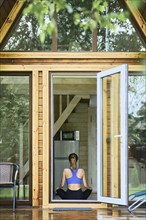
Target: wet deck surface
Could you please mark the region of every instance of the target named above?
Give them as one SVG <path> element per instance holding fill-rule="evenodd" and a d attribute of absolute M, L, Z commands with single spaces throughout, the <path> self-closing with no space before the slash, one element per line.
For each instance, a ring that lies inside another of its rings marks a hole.
<path fill-rule="evenodd" d="M 119 219 L 126 220 L 146 220 L 146 211 L 144 208 L 140 208 L 134 211 L 133 214 L 130 214 L 127 209 L 123 208 L 122 209 L 116 208 L 101 209 L 95 210 L 90 210 L 86 211 L 82 210 L 70 210 L 62 211 L 64 210 L 58 211 L 54 211 L 49 209 L 35 208 L 17 208 L 15 212 L 13 212 L 11 208 L 5 209 L 7 208 L 0 208 L 0 220 L 73 220 L 71 219 L 80 220 L 105 220 L 103 219 L 111 220 L 115 220 Z"/>

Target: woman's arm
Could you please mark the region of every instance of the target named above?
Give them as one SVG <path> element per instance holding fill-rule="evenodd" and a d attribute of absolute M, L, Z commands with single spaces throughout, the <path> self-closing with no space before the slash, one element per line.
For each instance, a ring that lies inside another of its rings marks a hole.
<path fill-rule="evenodd" d="M 91 190 L 92 188 L 88 185 L 86 179 L 85 172 L 82 168 L 83 175 L 83 179 L 82 177 L 84 187 Z"/>

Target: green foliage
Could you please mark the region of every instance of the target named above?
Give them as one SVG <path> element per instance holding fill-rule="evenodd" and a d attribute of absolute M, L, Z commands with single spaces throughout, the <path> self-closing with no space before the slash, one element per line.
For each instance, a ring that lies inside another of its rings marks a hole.
<path fill-rule="evenodd" d="M 129 174 L 129 181 L 131 184 L 132 189 L 134 187 L 138 187 L 140 183 L 139 182 L 139 177 L 137 167 L 134 163 L 134 168 L 132 170 Z"/>
<path fill-rule="evenodd" d="M 0 123 L 0 138 L 2 142 L 0 145 L 0 161 L 5 161 L 17 162 L 18 164 L 19 159 L 20 139 L 20 125 L 25 123 L 28 119 L 29 113 L 29 100 L 28 93 L 19 95 L 18 93 L 18 89 L 17 87 L 9 86 L 6 84 L 0 84 Z"/>
<path fill-rule="evenodd" d="M 17 27 L 16 25 L 16 29 L 13 30 L 12 35 L 9 40 L 5 47 L 5 50 L 22 51 L 29 51 L 44 50 L 44 52 L 47 48 L 47 50 L 51 50 L 52 39 L 48 36 L 46 37 L 44 43 L 42 44 L 38 36 L 39 34 L 39 28 L 38 23 L 36 19 L 32 14 L 28 14 L 27 16 L 23 16 L 20 21 L 18 25 Z"/>
<path fill-rule="evenodd" d="M 128 143 L 130 147 L 130 154 L 137 160 L 145 164 L 146 166 L 146 85 L 146 76 L 144 75 L 142 76 L 130 76 L 129 79 L 129 106 L 128 125 Z"/>
<path fill-rule="evenodd" d="M 77 25 L 75 25 L 74 20 L 74 16 L 73 18 L 72 14 L 67 14 L 66 10 L 65 9 L 61 11 L 60 11 L 57 16 L 58 34 L 58 49 L 61 50 L 65 51 L 70 50 L 79 51 L 83 50 L 84 51 L 90 51 L 92 47 L 92 39 L 91 30 L 89 29 L 85 32 L 81 26 Z M 77 3 L 78 5 L 78 10 L 79 10 L 83 3 L 82 2 L 78 2 L 78 0 L 74 0 L 73 4 L 72 2 L 72 7 L 75 12 L 76 8 Z M 89 2 L 87 6 L 87 8 L 89 8 L 91 7 L 91 3 Z"/>
<path fill-rule="evenodd" d="M 60 14 L 58 13 L 62 12 L 64 9 L 69 16 L 70 13 L 73 18 L 75 26 L 80 26 L 85 32 L 89 29 L 92 31 L 98 27 L 103 28 L 107 27 L 110 29 L 114 29 L 113 19 L 118 19 L 122 21 L 126 20 L 126 14 L 122 11 L 112 12 L 108 12 L 107 14 L 107 8 L 109 7 L 109 3 L 113 1 L 111 0 L 110 1 L 104 0 L 91 0 L 93 1 L 85 0 L 81 1 L 63 0 L 37 0 L 29 1 L 25 0 L 28 2 L 28 6 L 24 9 L 24 14 L 34 14 L 38 22 L 40 30 L 40 38 L 41 42 L 45 41 L 46 34 L 51 35 L 55 32 L 57 33 L 57 25 L 56 21 L 54 17 L 55 13 Z"/>
<path fill-rule="evenodd" d="M 131 32 L 133 33 L 128 33 L 128 31 L 130 24 L 127 23 L 127 26 L 124 27 L 124 31 L 122 31 L 122 26 L 120 31 L 116 33 L 112 32 L 109 33 L 109 47 L 111 51 L 120 52 L 118 51 L 125 52 L 135 52 L 144 50 L 144 47 L 139 37 L 135 31 Z"/>
<path fill-rule="evenodd" d="M 111 20 L 113 27 L 114 25 L 115 30 L 106 28 L 106 23 L 103 22 L 103 29 L 93 18 L 93 22 L 88 15 L 91 14 L 92 5 L 95 9 L 98 2 L 99 6 L 100 13 L 95 12 L 96 19 L 99 21 L 102 14 L 106 16 L 123 12 L 123 7 L 119 1 L 112 0 L 108 1 L 108 15 L 106 15 L 107 11 L 103 11 L 103 8 L 99 1 L 94 2 L 86 0 L 82 1 L 74 0 L 67 7 L 60 10 L 55 15 L 57 23 L 57 37 L 58 51 L 92 51 L 92 33 L 91 28 L 88 28 L 88 26 L 83 27 L 83 23 L 84 25 L 87 18 L 87 22 L 91 22 L 91 26 L 93 25 L 97 31 L 97 51 L 141 51 L 145 49 L 141 42 L 133 27 L 128 19 L 124 22 L 122 21 L 122 14 L 120 14 L 121 18 L 121 21 L 117 18 Z M 28 15 L 23 15 L 20 21 L 17 26 L 13 31 L 12 35 L 5 47 L 4 50 L 23 51 L 51 51 L 52 47 L 52 38 L 49 26 L 48 25 L 47 33 L 44 31 L 42 32 L 35 15 L 30 13 L 26 14 Z M 84 22 L 80 25 L 76 23 L 76 19 L 80 21 L 81 17 Z M 48 13 L 45 18 L 46 24 L 50 22 Z M 87 13 L 82 12 L 83 7 Z M 108 33 L 105 31 L 108 30 Z M 59 8 L 62 6 L 58 6 Z"/>

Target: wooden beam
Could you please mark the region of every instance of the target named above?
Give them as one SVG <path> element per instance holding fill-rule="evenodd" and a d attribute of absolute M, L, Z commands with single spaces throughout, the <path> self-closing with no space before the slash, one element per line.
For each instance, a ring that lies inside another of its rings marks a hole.
<path fill-rule="evenodd" d="M 32 103 L 32 153 L 33 157 L 32 162 L 32 206 L 38 206 L 38 71 L 34 70 L 32 74 L 32 98 L 33 96 Z"/>
<path fill-rule="evenodd" d="M 59 117 L 62 113 L 62 95 L 60 95 L 61 93 L 59 95 Z M 56 95 L 54 93 L 53 91 L 53 95 Z"/>
<path fill-rule="evenodd" d="M 145 37 L 146 37 L 146 23 L 143 17 L 137 7 L 135 6 L 134 1 L 130 0 L 124 0 L 128 8 L 132 14 L 132 15 L 135 19 L 137 23 L 137 24 L 141 30 Z"/>
<path fill-rule="evenodd" d="M 88 84 L 90 85 L 84 84 L 86 85 L 82 84 L 84 85 L 81 84 L 79 85 L 73 82 L 71 86 L 70 84 L 68 85 L 54 85 L 53 88 L 54 86 L 53 94 L 56 95 L 60 95 L 58 94 L 65 95 L 87 95 L 85 94 L 89 95 L 88 94 L 92 95 L 91 94 L 95 95 L 96 93 L 96 84 Z"/>
<path fill-rule="evenodd" d="M 95 64 L 91 65 L 87 64 L 82 65 L 80 64 L 72 65 L 68 64 L 62 65 L 57 64 L 51 65 L 27 65 L 29 64 L 24 65 L 20 64 L 16 65 L 10 65 L 12 64 L 6 65 L 1 65 L 0 71 L 11 71 L 9 72 L 16 71 L 24 71 L 41 70 L 47 70 L 52 72 L 55 71 L 65 71 L 63 72 L 75 71 L 77 72 L 82 71 L 86 72 L 91 73 L 91 71 L 97 73 L 95 72 L 101 71 L 112 68 L 113 67 L 115 67 L 121 64 L 117 63 L 113 63 L 115 64 Z M 132 71 L 136 72 L 141 71 L 145 71 L 145 65 L 140 65 L 142 64 L 137 65 L 129 64 L 129 71 Z"/>
<path fill-rule="evenodd" d="M 58 119 L 55 123 L 54 126 L 54 134 L 52 135 L 56 136 L 55 135 L 58 131 L 65 121 L 69 116 L 73 110 L 79 102 L 81 100 L 81 96 L 76 95 L 70 102 L 69 104 Z"/>
<path fill-rule="evenodd" d="M 92 59 L 105 59 L 103 60 L 110 59 L 115 59 L 114 62 L 119 59 L 132 59 L 145 58 L 146 54 L 145 52 L 91 52 L 93 53 L 85 52 L 4 52 L 4 51 L 0 53 L 0 58 L 6 59 L 4 58 L 11 59 L 9 58 L 16 59 L 14 58 L 20 59 L 24 58 L 31 59 L 35 59 L 37 58 L 41 60 L 46 58 L 47 59 L 55 59 L 56 63 L 58 59 L 67 59 L 76 60 L 76 62 L 79 62 L 80 58 L 81 60 L 85 59 L 90 59 L 93 61 Z M 90 60 L 88 60 L 89 63 Z M 64 60 L 63 61 L 64 63 Z M 87 60 L 86 61 L 87 63 Z"/>
<path fill-rule="evenodd" d="M 80 75 L 78 76 L 73 76 L 73 74 L 71 73 L 72 75 L 68 74 L 70 75 L 61 76 L 61 74 L 58 78 L 58 76 L 53 76 L 53 94 L 58 95 L 60 94 L 65 95 L 71 94 L 74 95 L 79 95 L 92 94 L 96 94 L 96 75 L 94 75 L 94 78 L 89 78 L 92 77 L 90 74 L 87 76 L 85 75 L 81 77 Z"/>
<path fill-rule="evenodd" d="M 0 30 L 0 43 L 2 43 L 2 41 L 3 41 L 5 37 L 12 25 L 16 18 L 20 12 L 20 11 L 22 8 L 25 2 L 26 1 L 17 0 L 14 6 L 10 12 L 7 18 L 3 24 Z"/>
<path fill-rule="evenodd" d="M 52 188 L 51 183 L 51 181 L 48 182 L 50 173 L 49 174 L 50 170 L 49 167 L 50 161 L 49 152 L 49 148 L 51 141 L 49 143 L 50 138 L 49 137 L 49 119 L 48 108 L 50 108 L 49 103 L 50 103 L 49 98 L 48 85 L 49 87 L 49 75 L 47 70 L 45 71 L 43 71 L 43 83 L 42 81 L 43 89 L 43 171 L 42 169 L 43 175 L 43 195 L 42 206 L 45 207 L 48 205 L 49 199 L 49 188 Z"/>
<path fill-rule="evenodd" d="M 75 75 L 74 77 L 74 73 L 69 74 L 71 75 L 60 75 L 59 77 L 55 75 L 54 77 L 53 75 L 53 85 L 59 84 L 62 85 L 69 85 L 71 86 L 73 84 L 80 85 L 85 84 L 83 85 L 93 84 L 91 85 L 96 85 L 96 75 L 93 76 L 95 78 L 91 78 L 92 76 L 90 75 L 82 75 L 82 78 L 79 74 L 79 76 Z"/>

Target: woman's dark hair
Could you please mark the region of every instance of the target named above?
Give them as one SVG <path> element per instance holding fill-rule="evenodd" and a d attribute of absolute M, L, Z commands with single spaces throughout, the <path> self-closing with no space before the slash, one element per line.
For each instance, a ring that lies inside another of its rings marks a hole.
<path fill-rule="evenodd" d="M 71 153 L 68 158 L 70 162 L 72 157 L 73 159 L 75 156 L 76 160 L 77 161 L 78 161 L 78 157 L 77 154 L 73 153 Z"/>

